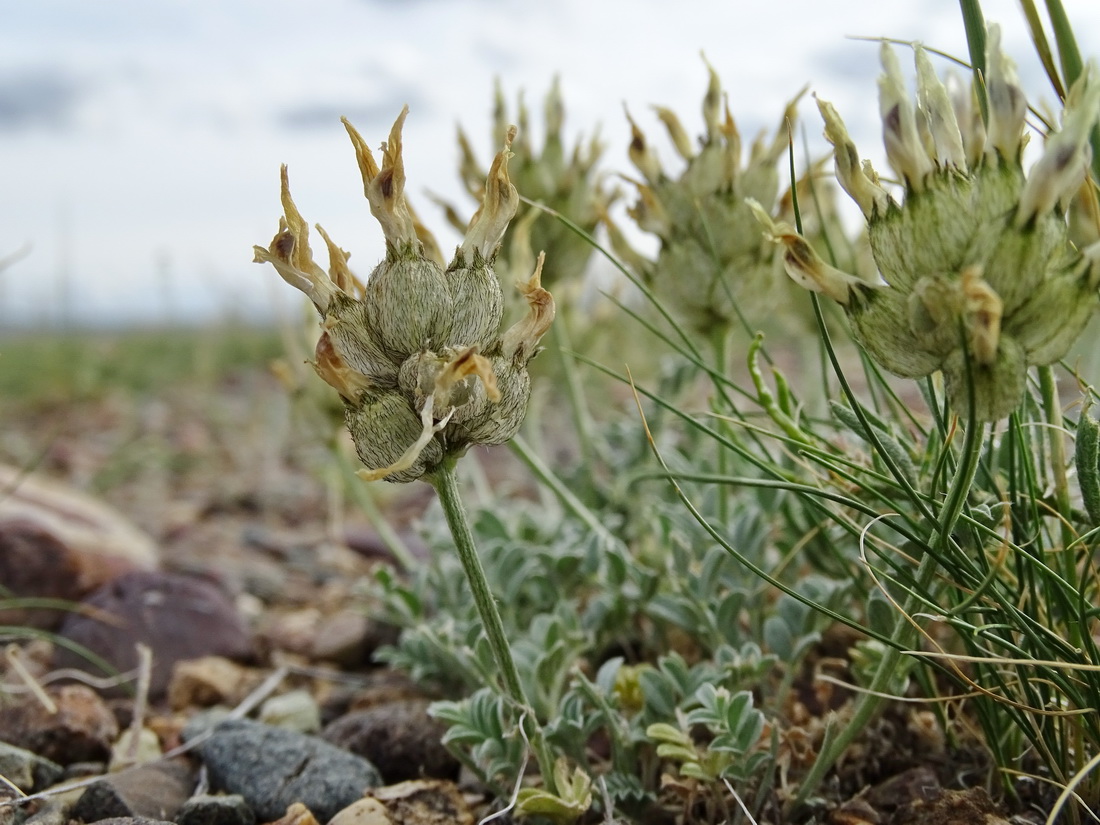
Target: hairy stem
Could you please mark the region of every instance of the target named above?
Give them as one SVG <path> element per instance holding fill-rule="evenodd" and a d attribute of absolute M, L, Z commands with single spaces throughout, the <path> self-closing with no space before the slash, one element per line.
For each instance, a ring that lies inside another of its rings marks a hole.
<path fill-rule="evenodd" d="M 456 457 L 448 457 L 428 479 L 437 492 L 491 649 L 500 672 L 505 692 L 515 702 L 521 713 L 523 731 L 534 751 L 544 783 L 551 793 L 556 793 L 553 770 L 553 760 L 534 711 L 527 699 L 504 629 L 503 623 L 485 573 L 462 501 L 455 471 Z"/>

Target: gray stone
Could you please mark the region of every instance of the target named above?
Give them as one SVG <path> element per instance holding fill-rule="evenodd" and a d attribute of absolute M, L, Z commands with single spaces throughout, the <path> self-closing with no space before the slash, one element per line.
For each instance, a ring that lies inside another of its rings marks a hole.
<path fill-rule="evenodd" d="M 411 700 L 386 703 L 372 708 L 351 712 L 335 720 L 324 729 L 322 736 L 326 741 L 366 758 L 377 767 L 387 784 L 429 777 L 443 779 L 457 779 L 460 765 L 442 743 L 447 726 L 428 715 L 428 701 Z"/>
<path fill-rule="evenodd" d="M 0 775 L 15 785 L 23 792 L 28 794 L 42 789 L 57 782 L 63 774 L 63 768 L 52 761 L 27 750 L 4 742 L 0 742 Z"/>
<path fill-rule="evenodd" d="M 207 771 L 212 789 L 241 795 L 261 821 L 273 821 L 282 816 L 291 804 L 301 801 L 322 823 L 363 795 L 365 790 L 383 784 L 379 772 L 369 761 L 332 745 L 319 738 L 246 720 L 227 720 L 217 725 L 198 749 Z M 184 738 L 189 739 L 202 732 L 205 726 L 185 727 Z"/>
<path fill-rule="evenodd" d="M 175 816 L 176 825 L 254 825 L 255 815 L 252 809 L 240 794 L 216 795 L 200 794 L 186 801 Z"/>
<path fill-rule="evenodd" d="M 194 784 L 193 770 L 185 759 L 171 761 L 151 763 L 114 774 L 89 786 L 76 802 L 71 812 L 72 817 L 89 823 L 115 817 L 143 817 L 170 821 L 190 795 Z"/>

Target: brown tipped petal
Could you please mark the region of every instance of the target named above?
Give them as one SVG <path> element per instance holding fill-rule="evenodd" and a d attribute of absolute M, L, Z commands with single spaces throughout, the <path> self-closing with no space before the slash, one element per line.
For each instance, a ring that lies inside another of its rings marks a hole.
<path fill-rule="evenodd" d="M 540 253 L 533 276 L 524 284 L 518 286 L 529 306 L 529 314 L 506 331 L 502 339 L 502 349 L 504 356 L 518 362 L 525 363 L 533 356 L 538 343 L 551 326 L 556 312 L 554 301 L 550 293 L 541 287 L 541 274 L 546 253 Z"/>
<path fill-rule="evenodd" d="M 347 264 L 349 253 L 337 246 L 319 223 L 314 226 L 325 241 L 329 257 L 329 277 L 337 288 L 349 294 L 354 293 L 356 281 Z"/>
<path fill-rule="evenodd" d="M 787 223 L 774 220 L 757 200 L 746 198 L 746 203 L 763 229 L 766 238 L 784 248 L 783 257 L 784 268 L 790 278 L 805 289 L 823 294 L 845 306 L 850 298 L 850 290 L 855 285 L 870 287 L 881 286 L 866 282 L 827 264 L 819 257 L 810 244 Z"/>
<path fill-rule="evenodd" d="M 666 107 L 653 106 L 658 117 L 665 126 L 678 153 L 684 160 L 690 161 L 695 155 L 691 140 L 683 126 L 674 112 Z"/>
<path fill-rule="evenodd" d="M 383 162 L 380 172 L 365 186 L 372 213 L 382 226 L 388 246 L 396 250 L 419 245 L 414 223 L 404 197 L 405 175 L 402 150 L 401 131 L 409 109 L 405 106 L 392 127 L 388 141 L 383 147 Z"/>
<path fill-rule="evenodd" d="M 926 177 L 934 168 L 920 133 L 917 113 L 906 91 L 899 61 L 887 42 L 882 44 L 881 55 L 884 73 L 879 80 L 879 97 L 885 150 L 891 165 L 914 191 L 923 191 Z"/>
<path fill-rule="evenodd" d="M 254 263 L 271 263 L 286 282 L 306 294 L 322 314 L 326 311 L 336 290 L 335 285 L 313 261 L 307 242 L 305 255 L 300 254 L 299 239 L 309 237 L 299 214 L 293 209 L 300 231 L 296 237 L 286 218 L 280 219 L 280 229 L 267 249 L 254 245 Z M 293 206 L 288 189 L 284 200 Z M 300 261 L 304 266 L 296 265 Z"/>
<path fill-rule="evenodd" d="M 487 397 L 494 402 L 499 401 L 500 395 L 495 374 L 490 361 L 476 352 L 477 347 L 470 347 L 460 353 L 440 371 L 435 380 L 435 397 L 446 403 L 450 396 L 452 388 L 461 381 L 472 375 L 476 375 L 482 382 L 485 387 Z"/>
<path fill-rule="evenodd" d="M 890 200 L 888 193 L 878 185 L 874 179 L 861 164 L 858 150 L 848 134 L 842 120 L 831 103 L 818 99 L 817 104 L 825 124 L 825 137 L 834 147 L 836 177 L 841 186 L 858 205 L 866 218 L 883 211 L 888 207 Z"/>
<path fill-rule="evenodd" d="M 1000 344 L 1001 323 L 1004 303 L 990 285 L 982 278 L 980 267 L 970 267 L 962 273 L 961 284 L 966 316 L 966 325 L 972 355 L 978 364 L 989 365 L 996 359 Z"/>
<path fill-rule="evenodd" d="M 364 194 L 369 197 L 369 183 L 378 176 L 380 170 L 369 147 L 364 139 L 346 117 L 342 117 L 341 120 L 351 140 L 356 153 L 357 162 L 359 166 L 364 186 Z"/>
<path fill-rule="evenodd" d="M 508 174 L 508 160 L 512 155 L 510 148 L 517 131 L 513 126 L 508 133 L 505 146 L 496 156 L 490 169 L 481 206 L 471 221 L 462 246 L 463 252 L 467 254 L 478 252 L 484 260 L 490 260 L 519 205 L 519 195 Z"/>
<path fill-rule="evenodd" d="M 1072 90 L 1061 130 L 1049 138 L 1042 156 L 1030 171 L 1021 196 L 1015 222 L 1018 227 L 1022 227 L 1036 217 L 1040 217 L 1052 211 L 1055 207 L 1069 202 L 1079 189 L 1086 176 L 1091 157 L 1090 137 L 1100 108 L 1100 84 L 1090 77 L 1094 71 L 1086 70 Z"/>
<path fill-rule="evenodd" d="M 632 163 L 642 174 L 648 183 L 655 184 L 660 180 L 662 175 L 660 163 L 648 145 L 644 134 L 633 119 L 627 110 L 626 115 L 631 128 L 631 140 L 628 150 L 628 155 Z"/>
<path fill-rule="evenodd" d="M 351 368 L 340 356 L 334 347 L 328 333 L 324 332 L 316 345 L 314 369 L 323 380 L 338 391 L 345 400 L 352 402 L 373 386 L 368 377 Z"/>

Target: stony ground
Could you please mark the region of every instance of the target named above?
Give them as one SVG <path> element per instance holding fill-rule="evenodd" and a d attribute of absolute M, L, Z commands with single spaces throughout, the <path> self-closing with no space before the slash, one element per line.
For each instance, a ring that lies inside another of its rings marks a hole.
<path fill-rule="evenodd" d="M 371 652 L 393 637 L 393 630 L 374 621 L 362 585 L 377 564 L 395 561 L 362 509 L 345 500 L 339 431 L 311 397 L 295 397 L 259 357 L 247 365 L 136 388 L 101 382 L 80 392 L 9 393 L 1 399 L 0 463 L 8 465 L 0 511 L 0 582 L 14 594 L 81 602 L 79 611 L 60 611 L 52 603 L 7 602 L 0 619 L 11 645 L 0 667 L 0 762 L 0 799 L 33 796 L 0 809 L 0 825 L 26 820 L 50 825 L 138 817 L 190 825 L 428 823 L 475 822 L 491 803 L 439 743 L 441 729 L 426 713 L 431 696 L 403 676 L 374 664 Z M 983 792 L 943 793 L 931 767 L 915 766 L 855 799 L 838 800 L 829 822 L 837 823 L 1003 823 Z M 375 485 L 378 506 L 414 554 L 421 553 L 414 526 L 429 499 L 426 485 Z M 128 678 L 112 679 L 66 645 L 87 647 Z M 892 750 L 885 727 L 879 744 L 863 749 L 869 758 L 884 758 Z M 507 453 L 486 460 L 497 468 L 508 463 Z M 57 794 L 56 787 L 86 783 Z"/>

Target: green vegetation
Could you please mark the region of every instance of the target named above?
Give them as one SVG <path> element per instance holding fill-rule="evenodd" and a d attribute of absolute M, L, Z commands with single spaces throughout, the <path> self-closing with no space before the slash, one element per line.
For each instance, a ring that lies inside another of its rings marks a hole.
<path fill-rule="evenodd" d="M 95 397 L 107 392 L 155 392 L 187 382 L 211 382 L 235 370 L 252 369 L 284 356 L 285 351 L 277 331 L 226 323 L 212 328 L 194 329 L 187 328 L 58 333 L 51 332 L 29 333 L 0 337 L 0 398 L 25 402 L 62 402 Z"/>

